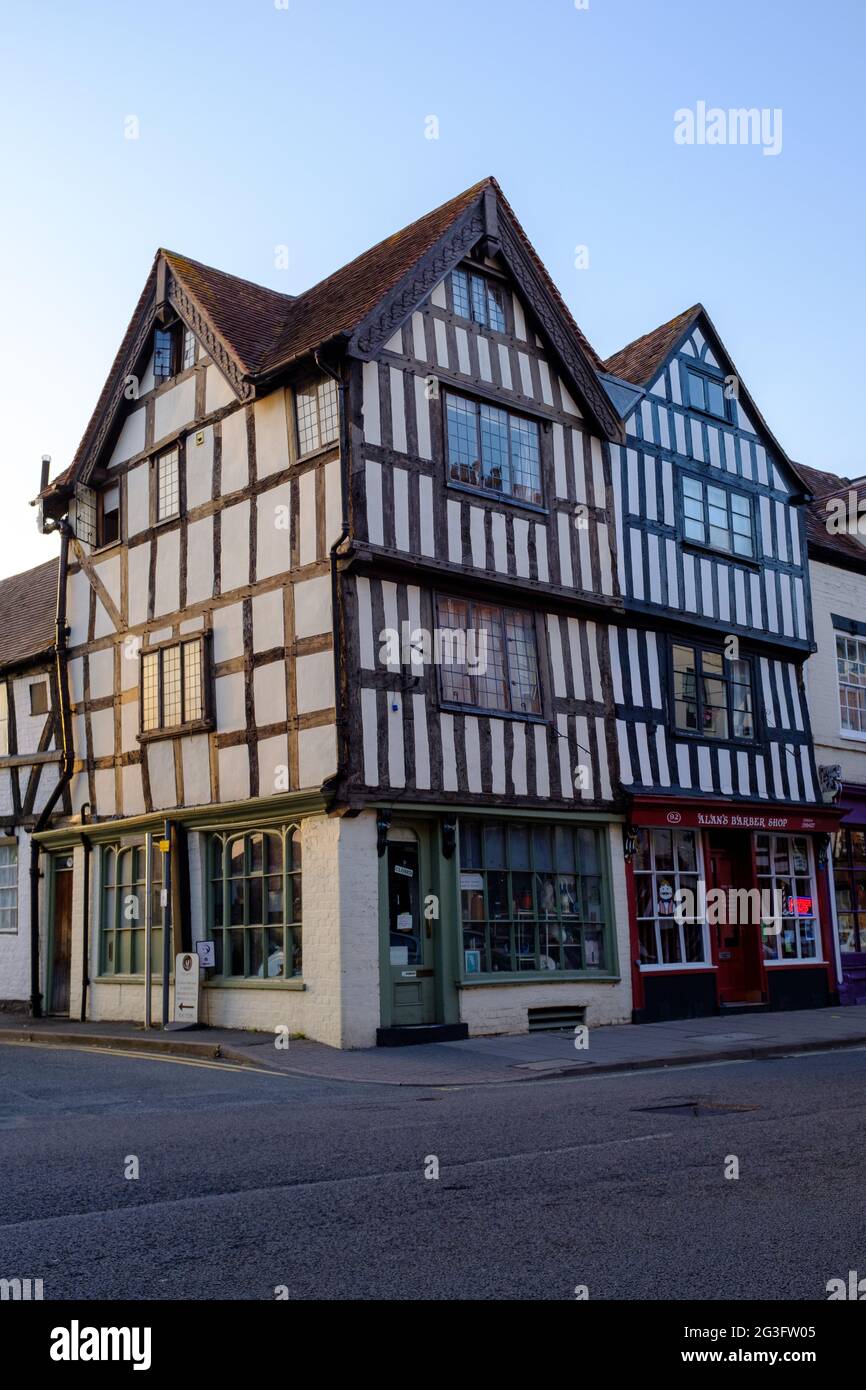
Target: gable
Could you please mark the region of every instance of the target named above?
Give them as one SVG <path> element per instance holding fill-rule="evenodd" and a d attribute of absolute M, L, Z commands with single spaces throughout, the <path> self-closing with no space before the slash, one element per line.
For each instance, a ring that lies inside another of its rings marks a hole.
<path fill-rule="evenodd" d="M 705 311 L 699 305 L 680 325 L 675 342 L 668 341 L 662 360 L 643 358 L 643 367 L 651 366 L 642 394 L 626 420 L 626 433 L 631 437 L 666 448 L 695 463 L 717 468 L 791 497 L 809 489 L 777 441 L 759 411 Z M 724 395 L 724 415 L 718 415 L 711 409 L 695 408 L 690 400 L 691 381 L 712 383 L 715 400 Z M 631 347 L 617 355 L 621 366 Z"/>

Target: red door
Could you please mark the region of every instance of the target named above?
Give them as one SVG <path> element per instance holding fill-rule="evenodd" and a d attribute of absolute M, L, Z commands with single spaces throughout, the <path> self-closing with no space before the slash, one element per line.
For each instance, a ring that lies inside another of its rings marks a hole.
<path fill-rule="evenodd" d="M 737 920 L 738 914 L 727 890 L 745 886 L 739 858 L 728 844 L 711 844 L 709 850 L 709 889 L 721 889 L 725 895 L 721 908 L 709 909 L 710 929 L 718 971 L 719 1003 L 756 1002 L 761 1001 L 760 968 L 757 947 L 760 934 L 760 924 Z"/>

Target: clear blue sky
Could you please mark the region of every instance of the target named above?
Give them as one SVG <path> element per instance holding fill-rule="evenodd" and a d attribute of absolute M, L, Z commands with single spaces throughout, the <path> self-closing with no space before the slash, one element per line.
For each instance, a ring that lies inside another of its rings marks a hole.
<path fill-rule="evenodd" d="M 368 246 L 488 173 L 495 174 L 585 332 L 604 356 L 700 298 L 707 307 L 773 431 L 794 458 L 845 474 L 866 473 L 858 431 L 864 339 L 864 82 L 866 7 L 862 0 L 590 0 L 586 11 L 569 0 L 289 0 L 286 10 L 266 0 L 42 0 L 37 4 L 6 3 L 2 20 L 0 225 L 7 277 L 0 347 L 0 444 L 4 484 L 0 523 L 0 575 L 47 559 L 54 544 L 37 536 L 29 499 L 37 490 L 40 455 L 51 453 L 55 471 L 69 463 L 159 244 L 289 293 L 304 289 Z M 710 106 L 782 108 L 784 145 L 776 158 L 756 147 L 678 146 L 673 140 L 674 112 L 703 100 Z M 124 120 L 132 114 L 141 123 L 138 141 L 124 139 Z M 589 270 L 574 269 L 576 245 L 589 247 Z M 274 247 L 289 246 L 289 269 L 275 269 Z M 425 117 L 439 118 L 439 140 L 425 140 Z"/>

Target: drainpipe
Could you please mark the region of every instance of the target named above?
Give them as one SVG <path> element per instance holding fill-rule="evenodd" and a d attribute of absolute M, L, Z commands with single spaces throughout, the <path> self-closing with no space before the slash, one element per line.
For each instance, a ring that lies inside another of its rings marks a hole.
<path fill-rule="evenodd" d="M 80 1017 L 81 1023 L 86 1021 L 87 994 L 89 985 L 89 946 L 90 924 L 90 867 L 92 847 L 89 837 L 85 835 L 83 839 L 84 860 L 83 875 L 83 919 L 82 942 L 82 983 Z M 92 808 L 89 803 L 83 803 L 81 810 L 82 825 Z"/>
<path fill-rule="evenodd" d="M 39 815 L 31 833 L 30 860 L 31 1013 L 34 1018 L 42 1017 L 42 996 L 40 986 L 39 936 L 39 891 L 40 871 L 39 862 L 41 847 L 35 836 L 45 829 L 54 808 L 71 779 L 74 761 L 72 726 L 69 705 L 66 654 L 68 631 L 66 619 L 66 601 L 69 543 L 72 533 L 68 520 L 64 518 L 48 529 L 60 532 L 61 544 L 56 605 L 55 632 L 55 663 L 57 687 L 60 704 L 61 746 L 62 756 L 57 784 Z"/>
<path fill-rule="evenodd" d="M 338 556 L 340 549 L 349 536 L 349 438 L 347 404 L 347 385 L 344 374 L 333 369 L 316 350 L 314 360 L 318 368 L 334 381 L 338 389 L 341 502 L 341 527 L 339 535 L 330 548 L 331 596 L 334 646 L 333 653 L 336 726 L 338 739 L 338 750 L 336 786 L 348 765 L 345 744 L 345 728 L 343 710 L 341 656 L 343 645 L 343 624 L 340 600 L 338 570 Z"/>

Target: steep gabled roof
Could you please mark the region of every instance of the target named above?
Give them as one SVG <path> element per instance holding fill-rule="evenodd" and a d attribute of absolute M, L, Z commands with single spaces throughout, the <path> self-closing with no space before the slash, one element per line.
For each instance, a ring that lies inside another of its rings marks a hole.
<path fill-rule="evenodd" d="M 159 276 L 167 271 L 171 284 L 168 297 L 184 320 L 199 336 L 242 399 L 320 347 L 341 337 L 358 356 L 371 356 L 447 270 L 485 236 L 513 270 L 518 285 L 535 308 L 543 330 L 578 388 L 582 402 L 602 432 L 620 438 L 620 421 L 595 375 L 603 364 L 576 323 L 494 178 L 484 179 L 375 246 L 299 296 L 282 294 L 161 248 L 72 464 L 50 483 L 47 493 L 60 491 L 100 451 L 122 400 L 125 381 L 146 348 L 155 313 Z"/>
<path fill-rule="evenodd" d="M 19 665 L 30 659 L 46 655 L 53 647 L 59 560 L 54 558 L 34 568 L 0 581 L 0 668 Z"/>
<path fill-rule="evenodd" d="M 810 554 L 828 563 L 851 564 L 866 570 L 866 545 L 845 531 L 827 531 L 828 512 L 827 503 L 838 497 L 848 504 L 850 492 L 854 492 L 857 504 L 863 504 L 863 512 L 866 516 L 866 479 L 851 480 L 798 463 L 798 472 L 815 497 L 805 511 L 806 532 Z"/>
<path fill-rule="evenodd" d="M 640 386 L 648 385 L 656 376 L 677 344 L 704 311 L 702 305 L 696 304 L 670 320 L 633 341 L 604 361 L 603 368 L 608 373 Z"/>
<path fill-rule="evenodd" d="M 770 429 L 753 398 L 748 391 L 707 311 L 702 304 L 697 303 L 655 329 L 632 342 L 604 361 L 603 371 L 642 388 L 647 388 L 680 344 L 697 324 L 717 354 L 726 360 L 738 382 L 738 397 L 744 403 L 750 419 L 754 421 L 771 445 L 778 459 L 808 493 L 809 489 L 804 479 Z"/>

